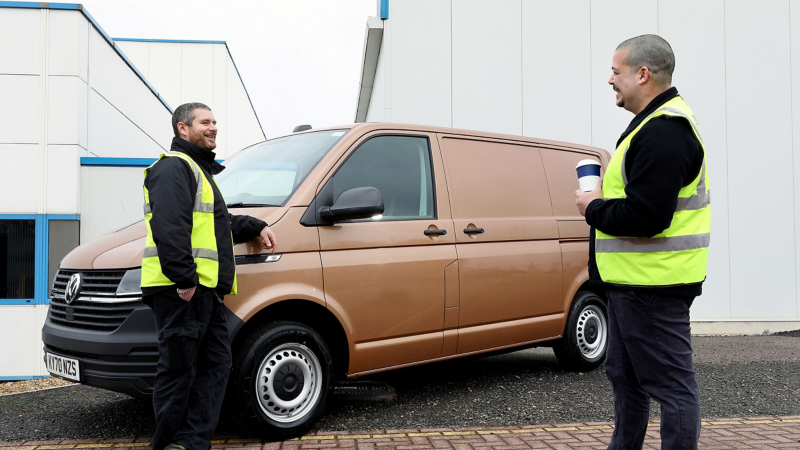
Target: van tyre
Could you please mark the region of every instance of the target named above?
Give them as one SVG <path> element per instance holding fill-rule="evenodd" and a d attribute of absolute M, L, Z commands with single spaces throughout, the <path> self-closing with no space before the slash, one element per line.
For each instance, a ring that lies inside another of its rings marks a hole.
<path fill-rule="evenodd" d="M 580 290 L 576 295 L 570 309 L 564 332 L 563 337 L 554 344 L 553 348 L 555 355 L 559 361 L 567 370 L 580 371 L 587 371 L 599 367 L 604 361 L 608 345 L 608 319 L 606 302 L 600 297 L 594 293 Z"/>
<path fill-rule="evenodd" d="M 242 423 L 248 431 L 257 431 L 262 438 L 276 440 L 299 436 L 309 430 L 324 412 L 327 398 L 332 387 L 333 361 L 328 346 L 317 332 L 303 324 L 285 321 L 279 321 L 263 325 L 248 335 L 235 353 L 229 395 Z"/>

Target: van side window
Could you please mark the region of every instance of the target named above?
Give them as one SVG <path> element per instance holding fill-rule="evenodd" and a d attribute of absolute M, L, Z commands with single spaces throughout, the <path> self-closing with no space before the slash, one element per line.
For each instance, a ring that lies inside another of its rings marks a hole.
<path fill-rule="evenodd" d="M 379 136 L 366 141 L 351 155 L 332 178 L 334 201 L 344 191 L 351 188 L 368 186 L 377 188 L 382 195 L 385 207 L 382 217 L 367 220 L 400 220 L 431 219 L 435 217 L 430 151 L 427 138 L 406 136 Z"/>

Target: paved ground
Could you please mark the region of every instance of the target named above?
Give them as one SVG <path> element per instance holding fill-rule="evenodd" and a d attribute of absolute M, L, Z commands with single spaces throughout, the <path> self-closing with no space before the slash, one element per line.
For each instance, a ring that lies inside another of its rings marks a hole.
<path fill-rule="evenodd" d="M 487 358 L 458 360 L 390 372 L 370 377 L 374 381 L 387 383 L 395 388 L 397 398 L 390 401 L 363 401 L 334 396 L 327 415 L 319 422 L 314 432 L 329 435 L 344 435 L 343 430 L 424 430 L 443 427 L 459 431 L 476 427 L 483 429 L 500 426 L 507 430 L 527 426 L 542 428 L 547 424 L 608 422 L 614 419 L 610 387 L 602 370 L 585 373 L 563 372 L 549 349 L 531 349 Z M 694 339 L 696 368 L 701 389 L 703 416 L 713 418 L 792 417 L 800 415 L 800 332 L 783 336 L 724 337 L 700 337 Z M 95 444 L 101 439 L 136 439 L 151 436 L 154 424 L 151 406 L 125 396 L 84 386 L 0 397 L 0 442 L 53 441 L 81 438 Z M 223 417 L 217 431 L 224 436 L 242 433 L 230 419 Z M 658 419 L 658 406 L 653 406 L 651 418 Z"/>
<path fill-rule="evenodd" d="M 469 428 L 462 429 L 444 428 L 404 430 L 360 431 L 333 431 L 308 435 L 288 441 L 272 443 L 238 437 L 217 436 L 212 442 L 212 449 L 230 448 L 276 450 L 295 450 L 340 448 L 358 450 L 380 450 L 384 449 L 411 450 L 439 449 L 448 450 L 506 450 L 529 449 L 606 449 L 613 432 L 612 423 L 592 423 L 548 424 L 520 427 Z M 800 448 L 800 416 L 789 417 L 769 417 L 735 418 L 704 421 L 699 447 L 707 449 L 763 449 Z M 109 440 L 82 440 L 36 441 L 12 443 L 0 443 L 0 450 L 23 449 L 29 450 L 106 448 L 111 449 L 140 449 L 149 447 L 149 439 L 113 439 Z M 657 421 L 652 421 L 645 440 L 645 448 L 661 448 Z"/>

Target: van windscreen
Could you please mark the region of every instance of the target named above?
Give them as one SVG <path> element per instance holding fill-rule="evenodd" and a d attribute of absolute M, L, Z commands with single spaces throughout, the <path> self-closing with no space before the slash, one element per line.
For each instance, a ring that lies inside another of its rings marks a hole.
<path fill-rule="evenodd" d="M 243 150 L 224 162 L 225 170 L 215 177 L 225 199 L 230 207 L 271 206 L 283 206 L 323 157 L 349 130 L 331 130 L 293 135 L 267 141 Z"/>

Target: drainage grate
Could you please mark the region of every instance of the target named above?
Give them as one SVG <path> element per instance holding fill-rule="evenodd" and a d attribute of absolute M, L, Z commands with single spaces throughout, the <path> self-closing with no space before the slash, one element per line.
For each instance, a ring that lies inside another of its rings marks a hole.
<path fill-rule="evenodd" d="M 353 400 L 392 400 L 398 398 L 393 387 L 384 382 L 372 381 L 344 381 L 335 384 L 333 393 L 338 399 Z"/>

